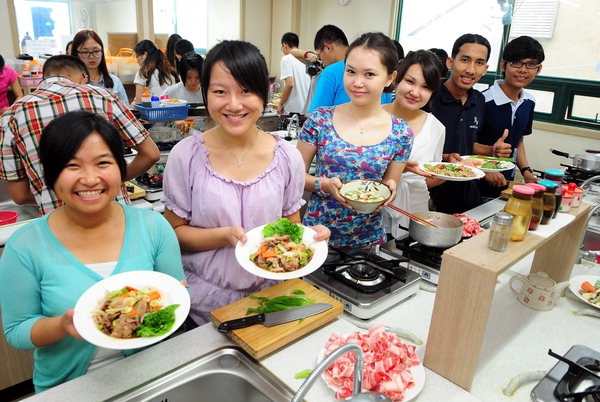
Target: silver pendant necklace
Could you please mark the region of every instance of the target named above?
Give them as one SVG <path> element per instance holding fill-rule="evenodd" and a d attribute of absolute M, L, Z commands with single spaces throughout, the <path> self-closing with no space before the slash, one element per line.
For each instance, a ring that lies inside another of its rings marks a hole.
<path fill-rule="evenodd" d="M 254 148 L 258 135 L 258 129 L 257 131 L 251 146 L 239 157 L 238 157 L 228 148 L 218 132 L 217 131 L 217 136 L 219 140 L 225 149 L 233 156 L 236 161 L 236 165 L 238 168 L 242 166 L 244 158 L 247 156 L 250 151 Z"/>
<path fill-rule="evenodd" d="M 355 121 L 357 124 L 359 129 L 360 135 L 364 135 L 364 130 L 375 121 L 377 120 L 380 114 L 381 113 L 379 113 L 364 126 L 361 126 L 359 121 L 355 116 L 353 112 L 351 107 L 349 107 L 350 113 L 352 117 Z"/>

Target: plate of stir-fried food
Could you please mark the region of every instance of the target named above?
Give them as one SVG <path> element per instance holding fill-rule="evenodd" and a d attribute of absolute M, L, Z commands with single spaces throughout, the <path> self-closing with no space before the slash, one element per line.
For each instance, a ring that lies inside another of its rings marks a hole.
<path fill-rule="evenodd" d="M 569 288 L 575 296 L 577 296 L 582 301 L 592 306 L 600 309 L 600 276 L 594 275 L 582 275 L 570 279 L 570 284 Z"/>
<path fill-rule="evenodd" d="M 317 232 L 302 225 L 291 222 L 285 218 L 283 218 L 269 224 L 260 226 L 251 230 L 246 233 L 248 239 L 245 244 L 238 242 L 235 251 L 236 259 L 245 270 L 254 275 L 268 279 L 285 280 L 304 276 L 318 269 L 326 259 L 328 250 L 326 241 L 315 241 L 313 237 Z"/>
<path fill-rule="evenodd" d="M 73 321 L 76 329 L 85 340 L 97 346 L 112 349 L 133 349 L 153 344 L 167 337 L 181 326 L 188 314 L 190 307 L 190 299 L 187 289 L 176 279 L 163 273 L 152 271 L 129 271 L 109 277 L 93 285 L 81 296 L 76 305 Z"/>
<path fill-rule="evenodd" d="M 423 163 L 419 164 L 419 168 L 424 171 L 432 174 L 437 177 L 450 181 L 466 181 L 483 178 L 485 174 L 482 170 L 461 164 L 442 162 L 430 162 L 428 163 Z"/>

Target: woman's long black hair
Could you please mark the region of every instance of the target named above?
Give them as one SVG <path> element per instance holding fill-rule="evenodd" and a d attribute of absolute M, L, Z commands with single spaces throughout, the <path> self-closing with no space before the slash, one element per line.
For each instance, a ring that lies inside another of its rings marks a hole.
<path fill-rule="evenodd" d="M 146 80 L 146 86 L 149 86 L 153 74 L 155 70 L 158 70 L 158 76 L 160 85 L 171 84 L 179 82 L 179 78 L 175 69 L 168 61 L 165 54 L 151 41 L 146 39 L 139 42 L 134 48 L 135 56 L 140 56 L 146 53 L 146 57 L 140 69 L 140 76 Z"/>

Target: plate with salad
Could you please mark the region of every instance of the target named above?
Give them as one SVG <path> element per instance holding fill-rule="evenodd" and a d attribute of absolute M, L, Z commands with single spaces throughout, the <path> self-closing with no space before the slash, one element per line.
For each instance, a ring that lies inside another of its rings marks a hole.
<path fill-rule="evenodd" d="M 246 233 L 248 241 L 244 244 L 238 242 L 235 249 L 235 257 L 244 270 L 254 275 L 268 279 L 283 280 L 302 277 L 314 271 L 320 267 L 327 257 L 328 249 L 326 241 L 315 241 L 313 236 L 317 233 L 310 228 L 292 222 L 284 217 L 274 222 L 254 228 Z"/>
<path fill-rule="evenodd" d="M 600 276 L 594 275 L 582 275 L 571 278 L 569 282 L 570 284 L 569 288 L 574 295 L 587 304 L 600 309 Z"/>
<path fill-rule="evenodd" d="M 479 155 L 468 155 L 466 156 L 461 156 L 464 162 L 471 164 L 472 163 L 474 167 L 481 170 L 485 172 L 498 172 L 515 169 L 515 165 L 512 159 L 494 158 L 494 157 Z"/>
<path fill-rule="evenodd" d="M 190 305 L 189 293 L 179 280 L 160 272 L 139 270 L 126 272 L 108 277 L 86 290 L 76 303 L 73 320 L 75 328 L 85 340 L 97 346 L 116 350 L 134 349 L 151 345 L 169 336 L 181 326 L 189 313 Z"/>
<path fill-rule="evenodd" d="M 442 162 L 430 162 L 428 163 L 420 163 L 419 168 L 424 171 L 430 173 L 435 176 L 450 181 L 468 181 L 482 178 L 485 174 L 482 170 L 462 164 Z"/>

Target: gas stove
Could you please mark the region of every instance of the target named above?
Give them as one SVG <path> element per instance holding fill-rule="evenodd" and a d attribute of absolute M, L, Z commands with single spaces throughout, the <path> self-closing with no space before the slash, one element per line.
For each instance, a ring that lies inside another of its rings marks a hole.
<path fill-rule="evenodd" d="M 327 259 L 321 268 L 306 276 L 304 280 L 321 290 L 342 303 L 346 312 L 361 319 L 368 320 L 415 294 L 419 287 L 419 275 L 408 269 L 409 261 L 404 257 L 393 257 L 381 251 L 379 246 L 374 246 L 370 248 L 356 249 L 340 249 L 330 248 Z"/>
<path fill-rule="evenodd" d="M 575 402 L 600 402 L 600 353 L 583 345 L 575 345 L 562 357 L 549 351 L 549 354 L 560 360 L 548 373 L 531 392 L 531 399 L 536 402 L 552 402 L 556 401 Z"/>
<path fill-rule="evenodd" d="M 574 166 L 565 164 L 561 164 L 561 166 L 566 167 L 565 174 L 563 178 L 563 183 L 569 183 L 574 182 L 579 186 L 586 180 L 594 176 L 600 175 L 600 171 L 584 169 Z"/>
<path fill-rule="evenodd" d="M 442 260 L 442 254 L 447 248 L 430 247 L 419 243 L 415 241 L 406 234 L 403 236 L 386 243 L 382 247 L 382 252 L 388 254 L 393 257 L 400 258 L 408 258 L 410 261 L 408 268 L 419 275 L 424 280 L 432 284 L 437 285 L 439 278 L 440 268 Z"/>

